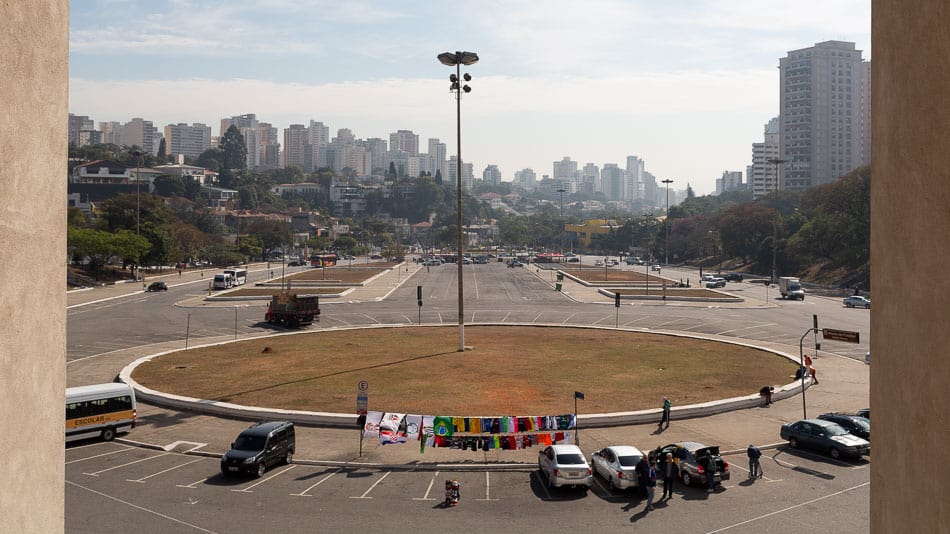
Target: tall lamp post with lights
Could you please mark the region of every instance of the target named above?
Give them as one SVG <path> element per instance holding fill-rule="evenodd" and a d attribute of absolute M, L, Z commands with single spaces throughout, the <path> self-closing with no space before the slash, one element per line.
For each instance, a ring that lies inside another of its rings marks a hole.
<path fill-rule="evenodd" d="M 129 154 L 136 157 L 136 235 L 140 235 L 140 169 L 142 162 L 142 156 L 144 156 L 144 152 L 140 150 L 133 150 Z"/>
<path fill-rule="evenodd" d="M 563 194 L 567 191 L 563 187 L 556 190 L 560 196 L 560 209 L 559 213 L 560 233 L 560 253 L 563 260 L 564 248 L 564 232 L 563 209 Z"/>
<path fill-rule="evenodd" d="M 671 222 L 669 214 L 669 191 L 670 185 L 674 181 L 670 179 L 666 179 L 661 181 L 666 185 L 666 231 L 665 254 L 665 263 L 668 267 L 669 263 L 669 250 L 670 228 Z"/>
<path fill-rule="evenodd" d="M 448 52 L 437 55 L 438 60 L 444 65 L 456 68 L 456 73 L 449 76 L 450 92 L 454 92 L 457 102 L 457 164 L 456 168 L 457 186 L 457 261 L 458 283 L 458 351 L 465 351 L 464 335 L 463 274 L 463 240 L 462 217 L 462 185 L 461 174 L 463 167 L 461 152 L 461 93 L 469 93 L 472 89 L 467 85 L 462 85 L 462 79 L 466 82 L 471 81 L 471 76 L 466 72 L 463 77 L 460 71 L 461 64 L 468 66 L 478 62 L 479 58 L 476 53 L 458 51 L 454 53 Z"/>
<path fill-rule="evenodd" d="M 767 161 L 775 166 L 774 192 L 773 199 L 776 203 L 776 213 L 773 222 L 772 264 L 771 283 L 777 283 L 777 231 L 779 214 L 778 207 L 778 199 L 777 194 L 779 187 L 779 173 L 780 165 L 785 163 L 789 160 L 778 158 L 772 158 Z"/>

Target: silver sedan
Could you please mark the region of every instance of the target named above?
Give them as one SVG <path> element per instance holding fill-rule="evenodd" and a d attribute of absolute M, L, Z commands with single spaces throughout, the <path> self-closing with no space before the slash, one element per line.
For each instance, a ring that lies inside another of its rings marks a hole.
<path fill-rule="evenodd" d="M 644 455 L 638 448 L 631 446 L 610 446 L 593 453 L 591 457 L 591 465 L 595 473 L 604 478 L 611 489 L 618 490 L 633 488 L 637 486 L 636 466 Z"/>

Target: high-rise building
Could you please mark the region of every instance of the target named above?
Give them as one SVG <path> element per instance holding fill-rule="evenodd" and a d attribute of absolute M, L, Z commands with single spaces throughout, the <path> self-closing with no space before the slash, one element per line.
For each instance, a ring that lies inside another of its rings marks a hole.
<path fill-rule="evenodd" d="M 871 165 L 871 127 L 872 123 L 871 104 L 871 61 L 866 61 L 861 64 L 862 82 L 862 165 Z"/>
<path fill-rule="evenodd" d="M 87 116 L 80 116 L 70 113 L 68 116 L 68 144 L 76 146 L 82 146 L 80 143 L 80 133 L 84 131 L 89 131 L 94 130 L 94 121 Z"/>
<path fill-rule="evenodd" d="M 719 195 L 727 191 L 736 191 L 745 189 L 746 184 L 742 183 L 742 171 L 723 171 L 722 176 L 716 180 L 716 194 Z"/>
<path fill-rule="evenodd" d="M 122 134 L 123 144 L 129 146 L 138 146 L 145 152 L 155 156 L 157 152 L 161 137 L 157 129 L 153 125 L 151 121 L 147 121 L 141 118 L 133 118 L 129 122 L 124 124 L 122 128 Z"/>
<path fill-rule="evenodd" d="M 399 130 L 396 132 L 390 134 L 390 150 L 393 151 L 400 150 L 407 153 L 410 156 L 418 156 L 419 152 L 419 136 L 408 130 Z"/>
<path fill-rule="evenodd" d="M 528 168 L 526 168 L 519 171 L 516 171 L 514 175 L 514 183 L 526 190 L 531 191 L 535 190 L 538 186 L 535 170 Z"/>
<path fill-rule="evenodd" d="M 645 166 L 644 160 L 636 156 L 627 156 L 626 160 L 625 181 L 623 195 L 623 200 L 633 201 L 643 198 L 643 174 Z"/>
<path fill-rule="evenodd" d="M 616 163 L 605 163 L 601 170 L 601 190 L 608 201 L 620 201 L 625 200 L 624 196 L 626 181 L 626 173 Z"/>
<path fill-rule="evenodd" d="M 602 187 L 600 171 L 599 167 L 593 163 L 586 163 L 581 172 L 582 177 L 580 190 L 589 193 L 600 192 Z"/>
<path fill-rule="evenodd" d="M 569 182 L 573 183 L 577 174 L 578 168 L 578 164 L 576 161 L 572 161 L 569 157 L 565 157 L 560 161 L 553 162 L 553 172 L 552 179 L 556 180 Z"/>
<path fill-rule="evenodd" d="M 471 190 L 474 186 L 474 167 L 472 163 L 465 163 L 463 159 L 463 166 L 461 175 L 462 187 L 464 189 Z M 457 183 L 458 178 L 456 173 L 458 168 L 456 156 L 451 156 L 447 163 L 447 173 L 443 177 L 443 182 L 453 184 Z"/>
<path fill-rule="evenodd" d="M 309 145 L 308 140 L 308 130 L 303 124 L 291 124 L 289 127 L 284 129 L 283 154 L 283 166 L 288 167 L 292 165 L 296 166 L 306 171 L 309 170 L 306 164 L 309 159 L 307 149 Z"/>
<path fill-rule="evenodd" d="M 781 166 L 771 162 L 779 158 L 779 118 L 774 116 L 764 127 L 764 138 L 762 143 L 752 143 L 752 164 L 747 172 L 748 187 L 752 188 L 753 199 L 758 199 L 767 195 L 778 188 L 777 173 Z"/>
<path fill-rule="evenodd" d="M 182 155 L 189 158 L 196 158 L 210 147 L 212 128 L 201 123 L 194 123 L 190 126 L 184 123 L 166 125 L 164 129 L 165 145 L 165 155 L 169 156 Z"/>
<path fill-rule="evenodd" d="M 260 144 L 259 149 L 258 164 L 260 169 L 275 169 L 279 167 L 280 163 L 280 144 L 278 138 L 278 130 L 269 123 L 259 122 L 258 127 Z"/>
<path fill-rule="evenodd" d="M 446 151 L 446 147 L 445 143 L 441 143 L 439 139 L 435 138 L 430 138 L 428 141 L 428 156 L 431 158 L 433 167 L 431 172 L 433 176 L 439 171 L 445 172 Z"/>
<path fill-rule="evenodd" d="M 500 184 L 501 180 L 501 172 L 497 165 L 491 164 L 487 165 L 483 172 L 482 179 L 487 184 L 496 185 Z"/>
<path fill-rule="evenodd" d="M 803 190 L 813 186 L 829 183 L 861 165 L 864 144 L 862 139 L 863 103 L 863 80 L 864 74 L 860 49 L 856 51 L 854 42 L 826 41 L 809 48 L 791 51 L 780 62 L 780 158 L 788 161 L 782 166 L 780 189 Z"/>
<path fill-rule="evenodd" d="M 121 145 L 123 144 L 122 135 L 122 124 L 117 121 L 99 122 L 99 130 L 103 133 L 101 142 L 110 144 Z"/>

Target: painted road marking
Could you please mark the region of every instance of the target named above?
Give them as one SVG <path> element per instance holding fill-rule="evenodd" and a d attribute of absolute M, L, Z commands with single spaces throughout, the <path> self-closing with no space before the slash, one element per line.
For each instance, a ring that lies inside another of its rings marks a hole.
<path fill-rule="evenodd" d="M 438 500 L 434 498 L 428 498 L 435 481 L 439 474 L 439 471 L 435 471 L 428 485 L 426 492 L 422 498 L 412 498 L 412 500 Z"/>
<path fill-rule="evenodd" d="M 94 472 L 90 473 L 82 473 L 91 476 L 99 476 L 99 474 L 131 465 L 150 460 L 171 454 L 169 453 L 163 453 L 157 455 L 115 466 L 109 468 Z"/>
<path fill-rule="evenodd" d="M 245 492 L 250 493 L 251 489 L 272 479 L 296 467 L 296 465 L 290 465 L 285 469 L 281 471 L 277 472 L 272 475 L 246 487 L 241 489 L 233 489 L 230 491 L 239 492 Z"/>
<path fill-rule="evenodd" d="M 297 494 L 289 494 L 295 496 L 304 496 L 309 497 L 313 495 L 308 495 L 308 492 L 312 489 L 321 484 L 342 470 L 338 468 L 336 470 L 330 473 L 326 476 L 306 489 L 302 492 Z"/>
<path fill-rule="evenodd" d="M 352 496 L 349 498 L 360 499 L 373 499 L 367 496 L 375 487 L 387 477 L 392 472 L 387 472 L 381 477 L 364 492 L 361 496 L 356 497 Z"/>
<path fill-rule="evenodd" d="M 199 458 L 158 472 L 151 475 L 146 476 L 139 479 L 126 479 L 130 482 L 144 483 L 148 479 L 155 476 L 168 472 L 181 467 L 195 463 L 202 460 L 204 458 Z"/>
<path fill-rule="evenodd" d="M 77 459 L 65 462 L 65 466 L 73 463 L 101 457 L 119 453 L 124 452 L 136 449 L 133 447 L 129 447 L 127 448 L 113 451 L 92 456 Z"/>

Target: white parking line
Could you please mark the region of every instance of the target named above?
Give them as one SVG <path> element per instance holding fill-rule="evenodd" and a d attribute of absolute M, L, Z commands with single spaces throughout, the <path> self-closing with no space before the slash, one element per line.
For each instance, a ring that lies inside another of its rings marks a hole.
<path fill-rule="evenodd" d="M 392 472 L 387 472 L 360 496 L 356 497 L 350 496 L 351 499 L 372 499 L 372 497 L 367 497 L 368 494 L 381 482 Z"/>
<path fill-rule="evenodd" d="M 194 529 L 203 532 L 214 534 L 214 531 L 208 530 L 198 526 L 172 517 L 147 508 L 142 507 L 106 494 L 81 485 L 68 481 L 65 483 L 73 486 L 128 506 L 160 517 Z"/>
<path fill-rule="evenodd" d="M 99 476 L 99 474 L 131 465 L 150 460 L 171 454 L 169 453 L 164 453 L 157 455 L 130 462 L 105 469 L 91 473 L 82 473 L 91 476 Z"/>
<path fill-rule="evenodd" d="M 66 465 L 87 460 L 124 452 L 135 449 L 135 447 L 128 447 L 126 448 L 96 455 L 77 459 L 65 462 L 65 466 Z"/>
<path fill-rule="evenodd" d="M 232 491 L 237 492 L 246 492 L 250 493 L 251 489 L 280 475 L 296 467 L 296 465 L 290 465 L 285 469 L 259 481 L 244 488 L 240 489 L 232 489 Z"/>
<path fill-rule="evenodd" d="M 194 489 L 199 483 L 206 482 L 212 477 L 209 476 L 187 485 L 176 485 L 176 487 Z"/>
<path fill-rule="evenodd" d="M 560 323 L 562 324 L 567 324 L 576 314 L 577 313 L 573 313 L 571 314 Z"/>
<path fill-rule="evenodd" d="M 765 518 L 809 505 L 819 501 L 823 500 L 843 494 L 866 486 L 869 486 L 870 482 L 866 482 L 825 496 L 820 497 L 778 510 L 718 529 L 710 531 L 706 534 L 713 534 L 751 523 Z"/>
<path fill-rule="evenodd" d="M 506 322 L 511 313 L 512 312 L 508 312 L 504 317 L 501 322 L 503 323 Z"/>
<path fill-rule="evenodd" d="M 484 499 L 475 499 L 481 501 L 497 501 L 498 499 L 494 499 L 490 498 L 490 490 L 491 486 L 490 481 L 490 472 L 486 471 L 485 473 L 486 479 L 486 490 Z"/>
<path fill-rule="evenodd" d="M 435 481 L 439 474 L 439 471 L 435 471 L 428 485 L 426 492 L 422 498 L 412 498 L 412 500 L 438 500 L 434 498 L 428 498 Z"/>
<path fill-rule="evenodd" d="M 289 494 L 295 496 L 305 496 L 309 497 L 313 495 L 308 495 L 308 492 L 312 489 L 321 484 L 339 472 L 341 470 L 338 468 L 311 486 L 306 489 L 302 492 L 297 494 Z"/>
<path fill-rule="evenodd" d="M 537 314 L 537 316 L 530 322 L 535 323 L 540 318 L 543 313 L 544 312 L 541 312 Z"/>
<path fill-rule="evenodd" d="M 202 460 L 204 458 L 200 458 L 160 471 L 151 475 L 146 476 L 139 479 L 126 479 L 130 482 L 144 483 L 144 481 L 150 478 L 173 470 L 181 467 L 195 463 Z"/>

